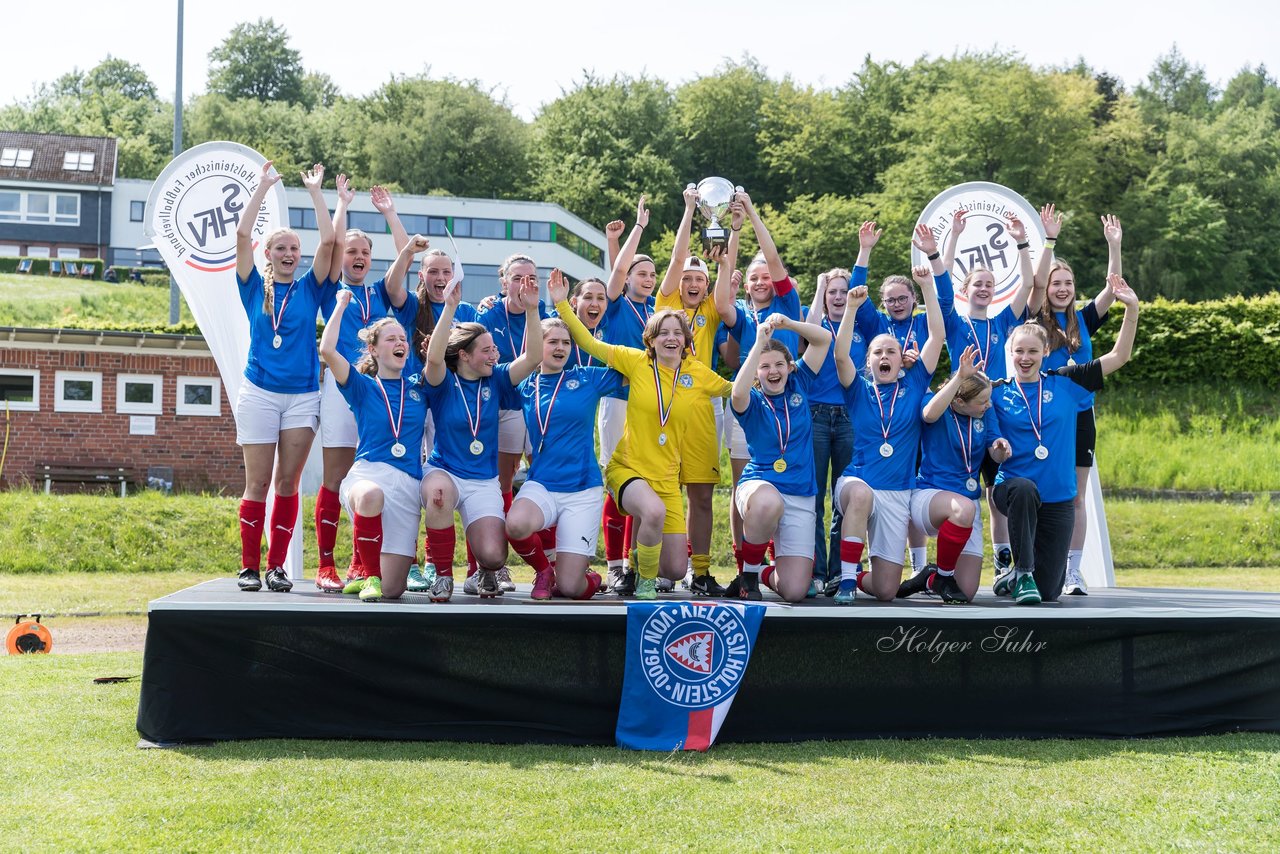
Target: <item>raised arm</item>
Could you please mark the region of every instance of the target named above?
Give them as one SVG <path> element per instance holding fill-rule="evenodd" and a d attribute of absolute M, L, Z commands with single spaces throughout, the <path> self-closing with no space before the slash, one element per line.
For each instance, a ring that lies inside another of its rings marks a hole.
<path fill-rule="evenodd" d="M 1044 293 L 1048 283 L 1049 271 L 1053 262 L 1056 241 L 1062 226 L 1062 215 L 1055 210 L 1055 206 L 1051 203 L 1040 208 L 1040 217 L 1046 236 L 1043 250 L 1036 264 L 1034 278 L 1033 292 L 1029 299 L 1028 307 L 1033 315 L 1039 311 L 1043 303 Z"/>
<path fill-rule="evenodd" d="M 338 199 L 333 218 L 333 226 L 335 234 L 334 246 L 331 255 L 330 270 L 337 273 L 334 281 L 340 280 L 342 269 L 346 243 L 347 221 L 347 212 L 350 204 L 354 197 L 354 193 L 345 174 L 339 174 L 335 180 Z"/>
<path fill-rule="evenodd" d="M 262 204 L 269 190 L 281 180 L 281 176 L 274 170 L 272 161 L 266 161 L 262 167 L 258 184 L 246 205 L 237 226 L 236 235 L 236 271 L 239 279 L 244 280 L 248 278 L 254 266 L 252 234 L 255 223 L 261 211 Z"/>
<path fill-rule="evenodd" d="M 751 200 L 749 194 L 744 191 L 736 193 L 736 198 L 742 202 L 745 213 L 752 225 L 761 252 L 767 264 L 771 278 L 776 283 L 786 278 L 787 272 L 781 261 L 780 257 L 770 233 Z"/>
<path fill-rule="evenodd" d="M 554 274 L 548 282 L 548 296 L 555 306 L 557 314 L 566 325 L 573 341 L 590 355 L 600 359 L 608 365 L 613 347 L 596 339 L 576 315 L 568 301 L 569 287 L 562 275 L 557 278 Z"/>
<path fill-rule="evenodd" d="M 733 216 L 733 223 L 725 255 L 718 264 L 716 281 L 713 293 L 718 314 L 727 325 L 732 326 L 736 316 L 735 301 L 743 279 L 736 267 L 736 263 L 740 240 L 741 218 L 743 214 L 740 208 Z"/>
<path fill-rule="evenodd" d="M 979 353 L 977 346 L 969 345 L 963 351 L 951 376 L 947 381 L 922 409 L 922 419 L 927 423 L 936 422 L 945 412 L 952 402 L 963 380 L 976 374 L 979 368 L 976 363 Z"/>
<path fill-rule="evenodd" d="M 669 297 L 678 292 L 685 262 L 689 254 L 689 241 L 694 212 L 698 198 L 696 186 L 691 184 L 684 191 L 683 196 L 685 205 L 681 221 L 677 229 L 670 262 L 660 285 L 660 291 L 663 296 Z"/>
<path fill-rule="evenodd" d="M 536 281 L 526 281 L 519 288 L 518 297 L 525 310 L 525 348 L 523 353 L 510 363 L 509 370 L 512 383 L 518 384 L 535 371 L 543 358 L 544 352 L 542 324 L 538 309 L 539 297 L 539 287 Z M 562 272 L 557 268 L 551 272 L 551 282 L 558 281 L 567 292 L 567 285 L 564 281 Z"/>
<path fill-rule="evenodd" d="M 399 217 L 391 194 L 383 187 L 376 185 L 370 189 L 371 202 L 378 211 L 383 214 L 393 240 L 395 251 L 399 252 L 408 241 L 409 237 Z"/>
<path fill-rule="evenodd" d="M 320 342 L 319 353 L 338 383 L 345 386 L 352 366 L 338 348 L 341 320 L 352 297 L 352 292 L 346 287 L 337 292 L 335 308 L 325 325 Z"/>
<path fill-rule="evenodd" d="M 853 333 L 856 323 L 855 318 L 857 311 L 867 299 L 868 290 L 865 284 L 850 288 L 844 315 L 838 328 L 834 344 L 835 350 L 834 356 L 838 376 L 842 386 L 847 387 L 857 379 L 858 367 L 853 363 L 850 354 Z"/>
<path fill-rule="evenodd" d="M 1107 282 L 1103 289 L 1093 300 L 1095 309 L 1100 319 L 1105 316 L 1115 300 L 1114 292 L 1111 286 L 1111 276 L 1122 276 L 1121 249 L 1123 232 L 1119 219 L 1113 215 L 1107 215 L 1102 217 L 1104 236 L 1108 245 L 1108 259 Z"/>
<path fill-rule="evenodd" d="M 801 336 L 808 345 L 800 359 L 816 374 L 820 371 L 832 342 L 832 335 L 819 324 L 807 321 L 798 321 L 776 313 L 768 318 L 766 322 L 775 321 L 772 328 L 780 328 L 794 332 Z"/>
<path fill-rule="evenodd" d="M 388 272 L 385 280 L 388 294 L 393 305 L 398 308 L 404 305 L 407 295 L 404 283 L 408 271 L 416 254 L 426 250 L 429 245 L 428 239 L 420 235 L 414 235 L 399 251 L 397 256 Z"/>
<path fill-rule="evenodd" d="M 930 258 L 931 267 L 919 266 L 913 268 L 913 276 L 920 289 L 925 301 L 928 332 L 928 337 L 920 351 L 920 357 L 929 373 L 935 371 L 945 338 L 945 325 L 935 280 L 945 280 L 949 283 L 949 276 L 942 267 L 941 260 L 934 238 L 927 225 L 921 223 L 916 230 L 913 244 Z"/>
<path fill-rule="evenodd" d="M 1137 295 L 1119 275 L 1108 276 L 1108 284 L 1116 299 L 1124 305 L 1124 316 L 1120 332 L 1111 351 L 1099 359 L 1104 377 L 1122 368 L 1131 358 L 1138 324 L 1139 304 Z"/>
<path fill-rule="evenodd" d="M 1034 274 L 1026 228 L 1016 216 L 1008 215 L 1009 223 L 1008 228 L 1010 235 L 1016 242 L 1020 273 L 1020 284 L 1009 304 L 1015 315 L 1021 317 L 1026 307 L 1034 285 Z"/>
<path fill-rule="evenodd" d="M 440 316 L 436 321 L 433 333 L 429 338 L 424 360 L 424 377 L 430 386 L 439 386 L 445 379 L 447 372 L 445 357 L 448 345 L 449 334 L 457 307 L 461 300 L 461 286 L 455 281 L 451 281 L 445 286 L 443 303 Z"/>
<path fill-rule="evenodd" d="M 315 211 L 320 240 L 319 244 L 313 256 L 312 271 L 318 285 L 324 284 L 331 268 L 332 254 L 335 242 L 335 233 L 332 221 L 321 189 L 324 175 L 324 165 L 316 163 L 310 170 L 301 173 L 303 184 L 312 200 Z"/>
<path fill-rule="evenodd" d="M 944 269 L 951 271 L 954 267 L 955 254 L 958 244 L 959 238 L 965 227 L 968 211 L 964 209 L 959 209 L 952 213 L 951 228 L 942 260 Z"/>
<path fill-rule="evenodd" d="M 607 243 L 607 263 L 610 270 L 615 266 L 620 250 L 621 235 L 625 229 L 625 223 L 621 220 L 614 220 L 606 224 L 604 231 Z"/>
<path fill-rule="evenodd" d="M 606 287 L 607 298 L 612 302 L 623 295 L 630 265 L 636 253 L 645 228 L 649 220 L 649 213 L 645 206 L 645 199 L 642 195 L 638 201 L 636 223 L 627 241 L 621 248 L 613 265 Z"/>
<path fill-rule="evenodd" d="M 772 323 L 773 315 L 758 327 L 755 341 L 733 382 L 730 399 L 733 410 L 737 413 L 745 413 L 749 407 L 751 394 L 764 344 L 771 338 L 776 325 Z"/>
<path fill-rule="evenodd" d="M 807 316 L 809 322 L 820 324 L 825 317 L 826 295 L 828 284 L 828 277 L 827 273 L 820 273 L 817 278 L 814 295 Z"/>

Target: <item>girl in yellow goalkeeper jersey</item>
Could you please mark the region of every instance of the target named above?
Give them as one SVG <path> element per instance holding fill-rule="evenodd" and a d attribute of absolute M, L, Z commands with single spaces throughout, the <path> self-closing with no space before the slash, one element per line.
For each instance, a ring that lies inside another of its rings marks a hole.
<path fill-rule="evenodd" d="M 646 324 L 643 336 L 644 350 L 599 342 L 580 322 L 567 302 L 567 290 L 562 284 L 548 291 L 576 344 L 630 380 L 624 434 L 605 470 L 605 485 L 625 514 L 635 516 L 638 572 L 635 596 L 640 599 L 656 599 L 656 579 L 660 571 L 664 577 L 676 580 L 685 574 L 687 545 L 685 518 L 679 486 L 683 459 L 680 451 L 693 443 L 686 440 L 693 432 L 710 429 L 704 416 L 710 397 L 728 397 L 732 385 L 698 360 L 687 357 L 692 336 L 683 312 L 665 310 L 655 313 Z"/>

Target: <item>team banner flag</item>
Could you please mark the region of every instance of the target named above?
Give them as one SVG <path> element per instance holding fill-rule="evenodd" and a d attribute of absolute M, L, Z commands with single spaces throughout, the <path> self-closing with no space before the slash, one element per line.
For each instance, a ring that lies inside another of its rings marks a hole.
<path fill-rule="evenodd" d="M 764 605 L 735 603 L 663 602 L 628 604 L 627 649 L 621 702 L 615 740 L 620 747 L 655 751 L 690 750 L 705 751 L 713 744 L 745 674 L 765 611 Z"/>

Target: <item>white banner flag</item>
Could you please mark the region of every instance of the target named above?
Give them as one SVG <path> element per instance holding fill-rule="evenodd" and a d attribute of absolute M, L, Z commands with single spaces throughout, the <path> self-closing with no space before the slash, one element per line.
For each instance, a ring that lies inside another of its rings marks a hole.
<path fill-rule="evenodd" d="M 217 141 L 201 144 L 177 156 L 152 184 L 144 219 L 145 232 L 165 261 L 212 352 L 233 411 L 244 376 L 249 346 L 249 323 L 236 290 L 236 230 L 245 207 L 257 187 L 265 158 L 251 148 L 232 142 Z M 265 198 L 252 233 L 255 261 L 261 266 L 264 259 L 259 249 L 265 237 L 287 219 L 287 206 L 283 183 L 277 183 Z M 301 578 L 303 527 L 296 521 L 285 568 L 291 578 Z M 265 530 L 271 530 L 271 500 L 268 496 Z"/>

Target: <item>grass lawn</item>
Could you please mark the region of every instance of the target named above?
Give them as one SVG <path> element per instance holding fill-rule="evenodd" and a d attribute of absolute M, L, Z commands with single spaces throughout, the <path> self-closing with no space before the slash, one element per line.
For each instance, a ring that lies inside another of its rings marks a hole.
<path fill-rule="evenodd" d="M 882 741 L 720 746 L 705 755 L 641 754 L 602 748 L 358 742 L 260 741 L 161 751 L 135 749 L 138 683 L 93 686 L 92 677 L 139 673 L 139 654 L 11 657 L 0 660 L 0 681 L 11 701 L 0 707 L 0 749 L 14 775 L 0 794 L 0 837 L 27 850 L 242 850 L 270 847 L 291 850 L 467 849 L 540 850 L 830 850 L 1275 850 L 1280 844 L 1280 735 L 1245 735 L 1140 741 Z"/>
<path fill-rule="evenodd" d="M 94 328 L 112 329 L 125 327 L 155 330 L 168 324 L 169 288 L 120 283 L 12 274 L 0 274 L 0 326 Z M 194 320 L 184 300 L 180 300 L 180 324 L 193 324 Z"/>

